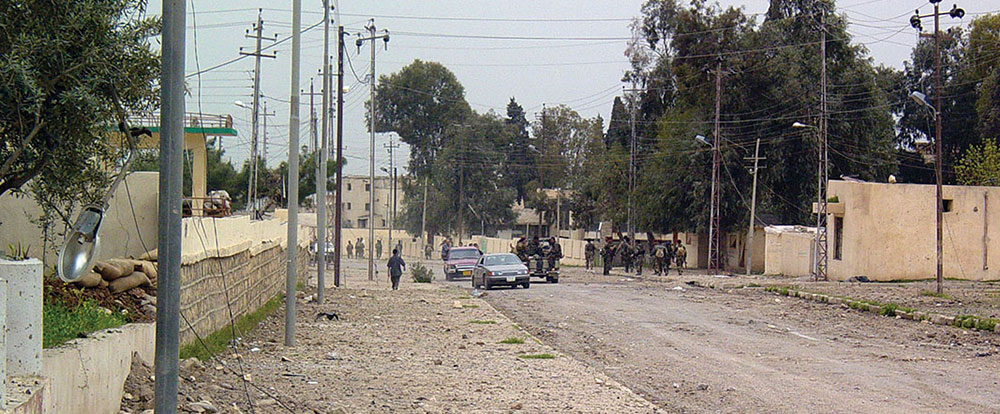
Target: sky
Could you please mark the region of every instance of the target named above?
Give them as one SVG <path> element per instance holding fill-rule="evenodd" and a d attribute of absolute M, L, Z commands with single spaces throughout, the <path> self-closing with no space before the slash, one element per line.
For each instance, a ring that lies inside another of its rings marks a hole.
<path fill-rule="evenodd" d="M 465 87 L 467 101 L 478 112 L 494 111 L 502 115 L 511 96 L 519 102 L 531 121 L 543 105 L 566 104 L 587 118 L 599 115 L 608 120 L 614 97 L 622 92 L 621 76 L 629 66 L 624 54 L 631 19 L 639 15 L 643 0 L 531 1 L 429 0 L 331 1 L 339 11 L 339 21 L 331 25 L 331 55 L 336 58 L 336 24 L 343 24 L 350 34 L 346 43 L 351 65 L 346 65 L 344 135 L 347 174 L 369 174 L 369 141 L 364 112 L 369 90 L 364 80 L 370 69 L 370 45 L 358 50 L 354 40 L 372 16 L 378 29 L 391 32 L 387 48 L 377 43 L 375 69 L 378 76 L 395 72 L 416 59 L 439 62 L 449 68 Z M 246 37 L 262 7 L 264 35 L 283 39 L 291 34 L 290 2 L 251 0 L 190 0 L 187 5 L 186 70 L 189 93 L 186 100 L 187 112 L 232 115 L 239 135 L 222 139 L 226 156 L 238 165 L 248 158 L 251 136 L 251 112 L 233 102 L 252 103 L 253 57 L 248 57 L 195 76 L 198 72 L 238 58 L 240 50 L 253 51 L 254 40 Z M 838 12 L 847 16 L 854 43 L 866 45 L 875 63 L 901 69 L 918 37 L 907 21 L 917 8 L 924 15 L 934 8 L 927 0 L 837 0 Z M 267 121 L 267 152 L 268 166 L 287 160 L 290 110 L 291 40 L 267 49 L 278 57 L 261 61 L 261 92 L 272 115 Z M 308 92 L 311 80 L 319 93 L 323 48 L 323 28 L 321 24 L 303 34 L 299 89 Z M 958 0 L 967 13 L 963 20 L 942 17 L 942 29 L 957 25 L 965 26 L 978 15 L 1000 10 L 1000 0 Z M 760 22 L 770 3 L 766 0 L 718 0 L 722 6 L 741 7 Z M 375 174 L 390 165 L 386 145 L 399 139 L 393 134 L 376 135 Z M 303 29 L 323 21 L 321 0 L 303 0 Z M 309 95 L 302 95 L 300 144 L 312 145 L 309 129 Z M 401 175 L 409 155 L 404 143 L 394 154 Z M 150 0 L 147 15 L 160 15 L 161 1 Z M 951 2 L 943 2 L 941 8 L 950 9 Z M 320 113 L 318 95 L 314 106 Z"/>

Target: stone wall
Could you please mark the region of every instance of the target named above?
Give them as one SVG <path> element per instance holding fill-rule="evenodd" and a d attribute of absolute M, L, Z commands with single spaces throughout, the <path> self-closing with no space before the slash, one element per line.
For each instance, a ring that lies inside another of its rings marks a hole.
<path fill-rule="evenodd" d="M 255 253 L 248 249 L 228 256 L 207 258 L 182 266 L 181 311 L 191 326 L 181 319 L 180 337 L 182 345 L 197 340 L 195 332 L 203 338 L 209 334 L 224 327 L 231 322 L 230 310 L 226 303 L 227 294 L 232 311 L 232 317 L 237 318 L 256 310 L 272 298 L 284 292 L 286 271 L 286 248 L 276 244 Z M 307 250 L 300 248 L 298 255 L 298 278 L 303 281 L 307 274 L 309 261 Z"/>

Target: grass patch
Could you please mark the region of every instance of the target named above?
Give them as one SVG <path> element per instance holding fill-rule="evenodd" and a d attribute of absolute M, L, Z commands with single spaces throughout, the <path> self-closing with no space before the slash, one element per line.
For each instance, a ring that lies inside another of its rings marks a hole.
<path fill-rule="evenodd" d="M 920 292 L 920 296 L 933 297 L 941 298 L 946 299 L 950 299 L 952 298 L 948 295 L 943 293 L 938 293 L 934 291 L 925 290 Z"/>
<path fill-rule="evenodd" d="M 233 334 L 232 324 L 229 324 L 203 338 L 205 346 L 196 340 L 181 347 L 179 354 L 181 360 L 193 357 L 203 361 L 209 360 L 211 356 L 225 350 L 229 345 L 230 341 L 234 339 Z M 281 304 L 283 299 L 283 295 L 278 295 L 267 302 L 261 307 L 255 311 L 238 318 L 236 322 L 236 330 L 237 334 L 251 331 L 268 315 L 275 311 Z"/>
<path fill-rule="evenodd" d="M 518 358 L 527 359 L 554 359 L 555 357 L 554 355 L 547 353 L 543 353 L 541 354 L 530 354 L 518 355 Z"/>
<path fill-rule="evenodd" d="M 492 320 L 473 320 L 468 323 L 475 324 L 495 324 L 496 322 Z"/>
<path fill-rule="evenodd" d="M 960 315 L 955 318 L 954 326 L 969 329 L 973 329 L 985 331 L 993 331 L 1000 320 L 989 318 L 980 317 L 972 315 Z"/>
<path fill-rule="evenodd" d="M 504 344 L 524 344 L 524 340 L 522 338 L 516 337 L 510 337 L 499 342 L 499 343 Z"/>
<path fill-rule="evenodd" d="M 84 337 L 89 333 L 105 329 L 119 327 L 129 322 L 129 318 L 120 312 L 113 312 L 109 313 L 92 300 L 83 301 L 78 306 L 71 308 L 60 299 L 50 295 L 45 301 L 43 308 L 43 349 L 58 346 L 72 339 Z"/>
<path fill-rule="evenodd" d="M 417 283 L 430 283 L 433 279 L 433 272 L 421 263 L 417 263 L 411 266 L 411 273 L 413 281 Z"/>
<path fill-rule="evenodd" d="M 462 307 L 465 308 L 478 308 L 481 306 L 474 304 L 463 304 Z"/>
<path fill-rule="evenodd" d="M 471 296 L 465 295 L 457 297 L 458 300 L 467 300 L 471 299 Z"/>

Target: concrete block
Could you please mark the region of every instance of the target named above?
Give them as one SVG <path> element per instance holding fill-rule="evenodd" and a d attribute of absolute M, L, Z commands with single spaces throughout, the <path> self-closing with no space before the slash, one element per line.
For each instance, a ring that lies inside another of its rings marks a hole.
<path fill-rule="evenodd" d="M 921 311 L 914 311 L 913 313 L 912 311 L 912 316 L 913 320 L 920 321 L 926 319 L 927 317 L 926 313 Z"/>
<path fill-rule="evenodd" d="M 884 309 L 880 306 L 870 304 L 867 306 L 867 310 L 872 313 L 879 314 L 881 314 L 883 310 Z"/>
<path fill-rule="evenodd" d="M 912 319 L 912 314 L 908 312 L 901 310 L 896 309 L 895 313 L 896 315 L 903 319 L 907 319 L 908 320 Z"/>
<path fill-rule="evenodd" d="M 936 324 L 943 325 L 954 325 L 955 317 L 938 314 L 932 314 L 931 317 L 931 321 Z"/>
<path fill-rule="evenodd" d="M 6 312 L 8 332 L 6 346 L 7 375 L 40 375 L 42 370 L 42 315 L 43 309 L 42 294 L 42 263 L 37 259 L 14 261 L 0 259 L 0 278 L 7 281 L 7 297 Z"/>
<path fill-rule="evenodd" d="M 840 304 L 844 301 L 840 298 L 836 297 L 828 297 L 828 303 L 835 304 Z"/>
<path fill-rule="evenodd" d="M 995 325 L 994 332 L 1000 334 L 1000 323 L 999 323 Z"/>

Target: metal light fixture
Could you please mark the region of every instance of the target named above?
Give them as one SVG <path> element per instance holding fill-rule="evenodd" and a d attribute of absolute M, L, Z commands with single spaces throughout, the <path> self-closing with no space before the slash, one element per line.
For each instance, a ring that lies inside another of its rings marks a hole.
<path fill-rule="evenodd" d="M 712 146 L 712 144 L 708 141 L 706 137 L 702 135 L 697 135 L 693 138 L 697 141 L 707 146 Z"/>
<path fill-rule="evenodd" d="M 794 122 L 792 125 L 793 128 L 816 128 L 815 126 L 806 124 L 799 122 Z"/>
<path fill-rule="evenodd" d="M 79 280 L 91 267 L 99 252 L 100 246 L 100 232 L 103 219 L 111 198 L 129 170 L 135 148 L 135 137 L 143 135 L 152 136 L 151 132 L 144 128 L 129 128 L 123 120 L 119 125 L 119 130 L 126 135 L 130 147 L 130 151 L 118 175 L 104 196 L 100 204 L 89 205 L 83 208 L 66 239 L 58 254 L 57 272 L 60 279 L 66 282 L 73 282 Z"/>
<path fill-rule="evenodd" d="M 909 94 L 909 97 L 919 104 L 923 106 L 928 109 L 936 116 L 937 112 L 933 105 L 930 104 L 925 94 L 918 91 L 914 91 Z"/>

